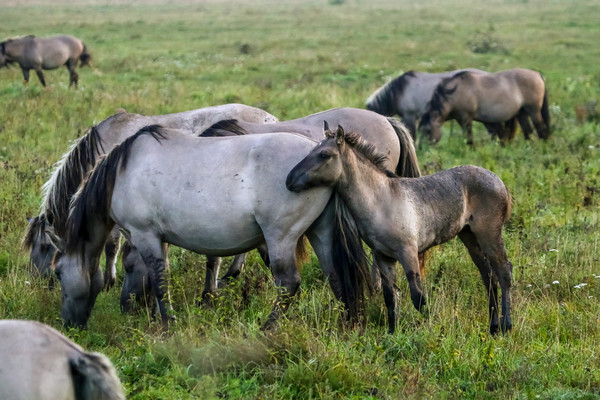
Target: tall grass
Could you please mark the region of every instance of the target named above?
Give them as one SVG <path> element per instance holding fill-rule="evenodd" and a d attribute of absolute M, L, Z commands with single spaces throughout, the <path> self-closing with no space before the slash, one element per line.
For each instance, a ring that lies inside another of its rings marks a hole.
<path fill-rule="evenodd" d="M 277 294 L 269 271 L 253 253 L 242 277 L 222 290 L 213 307 L 197 306 L 204 270 L 204 258 L 178 249 L 171 249 L 173 297 L 177 322 L 170 332 L 163 334 L 147 312 L 132 316 L 120 314 L 117 289 L 100 295 L 86 331 L 69 330 L 65 333 L 86 348 L 106 353 L 113 361 L 131 399 L 252 398 L 308 399 L 313 398 L 490 398 L 590 399 L 600 397 L 600 252 L 598 235 L 600 194 L 600 129 L 597 118 L 578 119 L 574 108 L 600 99 L 600 53 L 598 49 L 600 4 L 594 1 L 515 1 L 439 0 L 421 3 L 406 1 L 258 1 L 99 2 L 79 0 L 52 2 L 10 2 L 2 6 L 1 37 L 29 34 L 71 33 L 82 38 L 93 55 L 94 69 L 80 69 L 80 90 L 69 90 L 67 69 L 46 72 L 49 89 L 43 89 L 34 75 L 25 87 L 18 68 L 0 70 L 0 318 L 38 319 L 59 329 L 60 290 L 51 291 L 27 272 L 27 255 L 18 247 L 29 216 L 36 214 L 41 199 L 40 190 L 59 158 L 87 127 L 108 117 L 118 108 L 149 114 L 169 113 L 230 102 L 240 102 L 260 107 L 286 120 L 334 107 L 362 107 L 369 94 L 389 79 L 411 69 L 435 72 L 463 67 L 497 70 L 518 66 L 539 70 L 547 78 L 554 133 L 547 142 L 517 138 L 505 147 L 489 140 L 482 127 L 476 127 L 474 149 L 467 146 L 458 126 L 446 123 L 442 140 L 436 147 L 423 147 L 418 153 L 422 169 L 429 173 L 461 164 L 476 164 L 492 170 L 502 178 L 513 195 L 513 214 L 504 232 L 508 254 L 514 265 L 514 330 L 507 336 L 491 337 L 487 334 L 486 299 L 478 272 L 460 243 L 455 240 L 430 252 L 426 286 L 430 312 L 423 316 L 413 309 L 404 277 L 399 277 L 399 323 L 396 335 L 386 334 L 385 306 L 379 293 L 369 299 L 365 327 L 347 328 L 340 321 L 340 305 L 333 297 L 314 257 L 302 270 L 302 290 L 277 331 L 266 336 L 259 331 Z"/>

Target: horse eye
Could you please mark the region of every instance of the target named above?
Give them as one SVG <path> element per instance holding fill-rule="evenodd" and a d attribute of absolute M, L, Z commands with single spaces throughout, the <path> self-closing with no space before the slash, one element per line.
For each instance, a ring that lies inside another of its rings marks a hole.
<path fill-rule="evenodd" d="M 332 157 L 329 154 L 325 153 L 321 153 L 320 152 L 319 157 L 322 159 L 326 160 Z"/>

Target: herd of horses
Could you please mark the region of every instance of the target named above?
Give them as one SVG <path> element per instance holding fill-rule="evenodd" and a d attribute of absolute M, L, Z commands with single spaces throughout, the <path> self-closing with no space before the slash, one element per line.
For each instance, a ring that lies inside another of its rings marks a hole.
<path fill-rule="evenodd" d="M 337 108 L 285 122 L 263 110 L 242 104 L 227 104 L 172 114 L 147 116 L 120 111 L 92 127 L 69 148 L 42 189 L 43 199 L 38 217 L 30 218 L 23 240 L 35 271 L 51 282 L 59 281 L 62 294 L 61 316 L 66 325 L 86 328 L 98 294 L 116 283 L 116 258 L 124 235 L 122 261 L 125 272 L 120 305 L 125 312 L 144 304 L 158 314 L 165 329 L 173 316 L 168 289 L 168 245 L 175 245 L 207 256 L 203 300 L 215 297 L 222 256 L 237 256 L 225 276 L 234 278 L 241 272 L 246 252 L 256 248 L 273 275 L 279 295 L 262 329 L 274 329 L 300 287 L 298 265 L 307 237 L 336 298 L 343 303 L 347 320 L 360 321 L 367 294 L 380 284 L 387 309 L 389 333 L 394 333 L 397 318 L 396 267 L 398 261 L 406 274 L 414 307 L 422 312 L 426 304 L 422 286 L 426 250 L 458 236 L 480 273 L 488 298 L 489 331 L 494 334 L 512 329 L 510 292 L 512 268 L 503 243 L 502 228 L 511 213 L 511 196 L 498 175 L 477 166 L 460 166 L 428 176 L 421 176 L 414 144 L 418 130 L 433 144 L 440 140 L 442 123 L 455 118 L 472 144 L 472 121 L 482 122 L 490 134 L 504 142 L 514 137 L 518 122 L 527 139 L 532 134 L 530 119 L 540 139 L 550 137 L 547 89 L 539 72 L 517 68 L 496 73 L 467 69 L 436 74 L 410 71 L 387 83 L 368 97 L 367 109 Z M 26 81 L 32 68 L 45 86 L 42 70 L 66 65 L 70 73 L 70 85 L 77 85 L 76 63 L 88 64 L 91 57 L 80 40 L 67 35 L 46 39 L 29 36 L 0 42 L 0 66 L 19 63 Z M 89 390 L 100 369 L 111 381 L 115 372 L 105 359 L 84 352 L 61 335 L 40 324 L 22 327 L 17 320 L 10 323 L 44 339 L 60 342 L 73 374 L 82 366 L 96 370 L 96 375 L 79 372 L 82 391 Z M 0 375 L 0 394 L 12 394 Z M 104 272 L 99 265 L 103 250 L 107 257 Z M 0 335 L 11 325 L 0 322 Z M 110 398 L 122 398 L 118 389 Z"/>

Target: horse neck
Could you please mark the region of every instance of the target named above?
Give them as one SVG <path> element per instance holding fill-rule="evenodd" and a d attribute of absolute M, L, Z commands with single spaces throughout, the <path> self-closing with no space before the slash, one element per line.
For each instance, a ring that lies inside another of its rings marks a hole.
<path fill-rule="evenodd" d="M 5 52 L 6 56 L 11 58 L 14 59 L 18 59 L 23 56 L 23 55 L 25 44 L 24 40 L 16 39 L 17 40 L 13 40 L 6 42 L 5 47 Z"/>
<path fill-rule="evenodd" d="M 347 145 L 342 157 L 343 161 L 343 173 L 337 183 L 336 188 L 337 193 L 342 197 L 360 226 L 363 230 L 368 226 L 374 223 L 387 213 L 387 206 L 393 204 L 392 198 L 397 196 L 393 188 L 393 180 L 356 150 Z"/>

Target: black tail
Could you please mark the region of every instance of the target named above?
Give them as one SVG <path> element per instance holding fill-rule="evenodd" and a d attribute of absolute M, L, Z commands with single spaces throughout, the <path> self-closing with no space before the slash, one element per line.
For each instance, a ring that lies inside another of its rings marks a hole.
<path fill-rule="evenodd" d="M 201 137 L 213 137 L 234 136 L 247 135 L 247 131 L 238 124 L 238 120 L 234 119 L 229 119 L 220 121 L 214 124 L 199 135 Z"/>
<path fill-rule="evenodd" d="M 71 203 L 71 209 L 68 220 L 67 252 L 74 251 L 78 243 L 91 237 L 91 231 L 87 224 L 90 220 L 100 220 L 106 225 L 114 224 L 110 218 L 110 204 L 117 173 L 126 169 L 128 158 L 134 141 L 142 135 L 149 134 L 158 141 L 165 139 L 163 128 L 159 125 L 151 125 L 143 128 L 117 146 L 100 161 L 74 197 Z"/>
<path fill-rule="evenodd" d="M 545 126 L 545 133 L 544 137 L 541 138 L 543 139 L 548 139 L 551 133 L 550 122 L 550 117 L 548 99 L 548 95 L 547 90 L 545 90 L 542 107 L 541 110 L 542 118 L 544 122 Z"/>
<path fill-rule="evenodd" d="M 365 288 L 372 292 L 372 286 L 369 261 L 365 251 L 354 219 L 343 200 L 336 194 L 334 194 L 335 214 L 335 223 L 333 249 L 333 257 L 335 261 L 335 268 L 341 284 L 342 294 L 342 299 L 351 319 L 358 321 L 360 315 L 364 309 L 365 295 Z"/>
<path fill-rule="evenodd" d="M 400 158 L 395 172 L 397 176 L 406 177 L 420 177 L 421 175 L 413 139 L 410 133 L 404 124 L 403 124 L 397 119 L 389 116 L 387 119 L 392 126 L 398 137 L 400 144 Z"/>
<path fill-rule="evenodd" d="M 87 48 L 85 44 L 83 44 L 83 49 L 81 54 L 79 58 L 80 62 L 80 67 L 86 66 L 90 66 L 90 62 L 92 58 L 92 57 L 90 53 L 88 53 Z"/>

